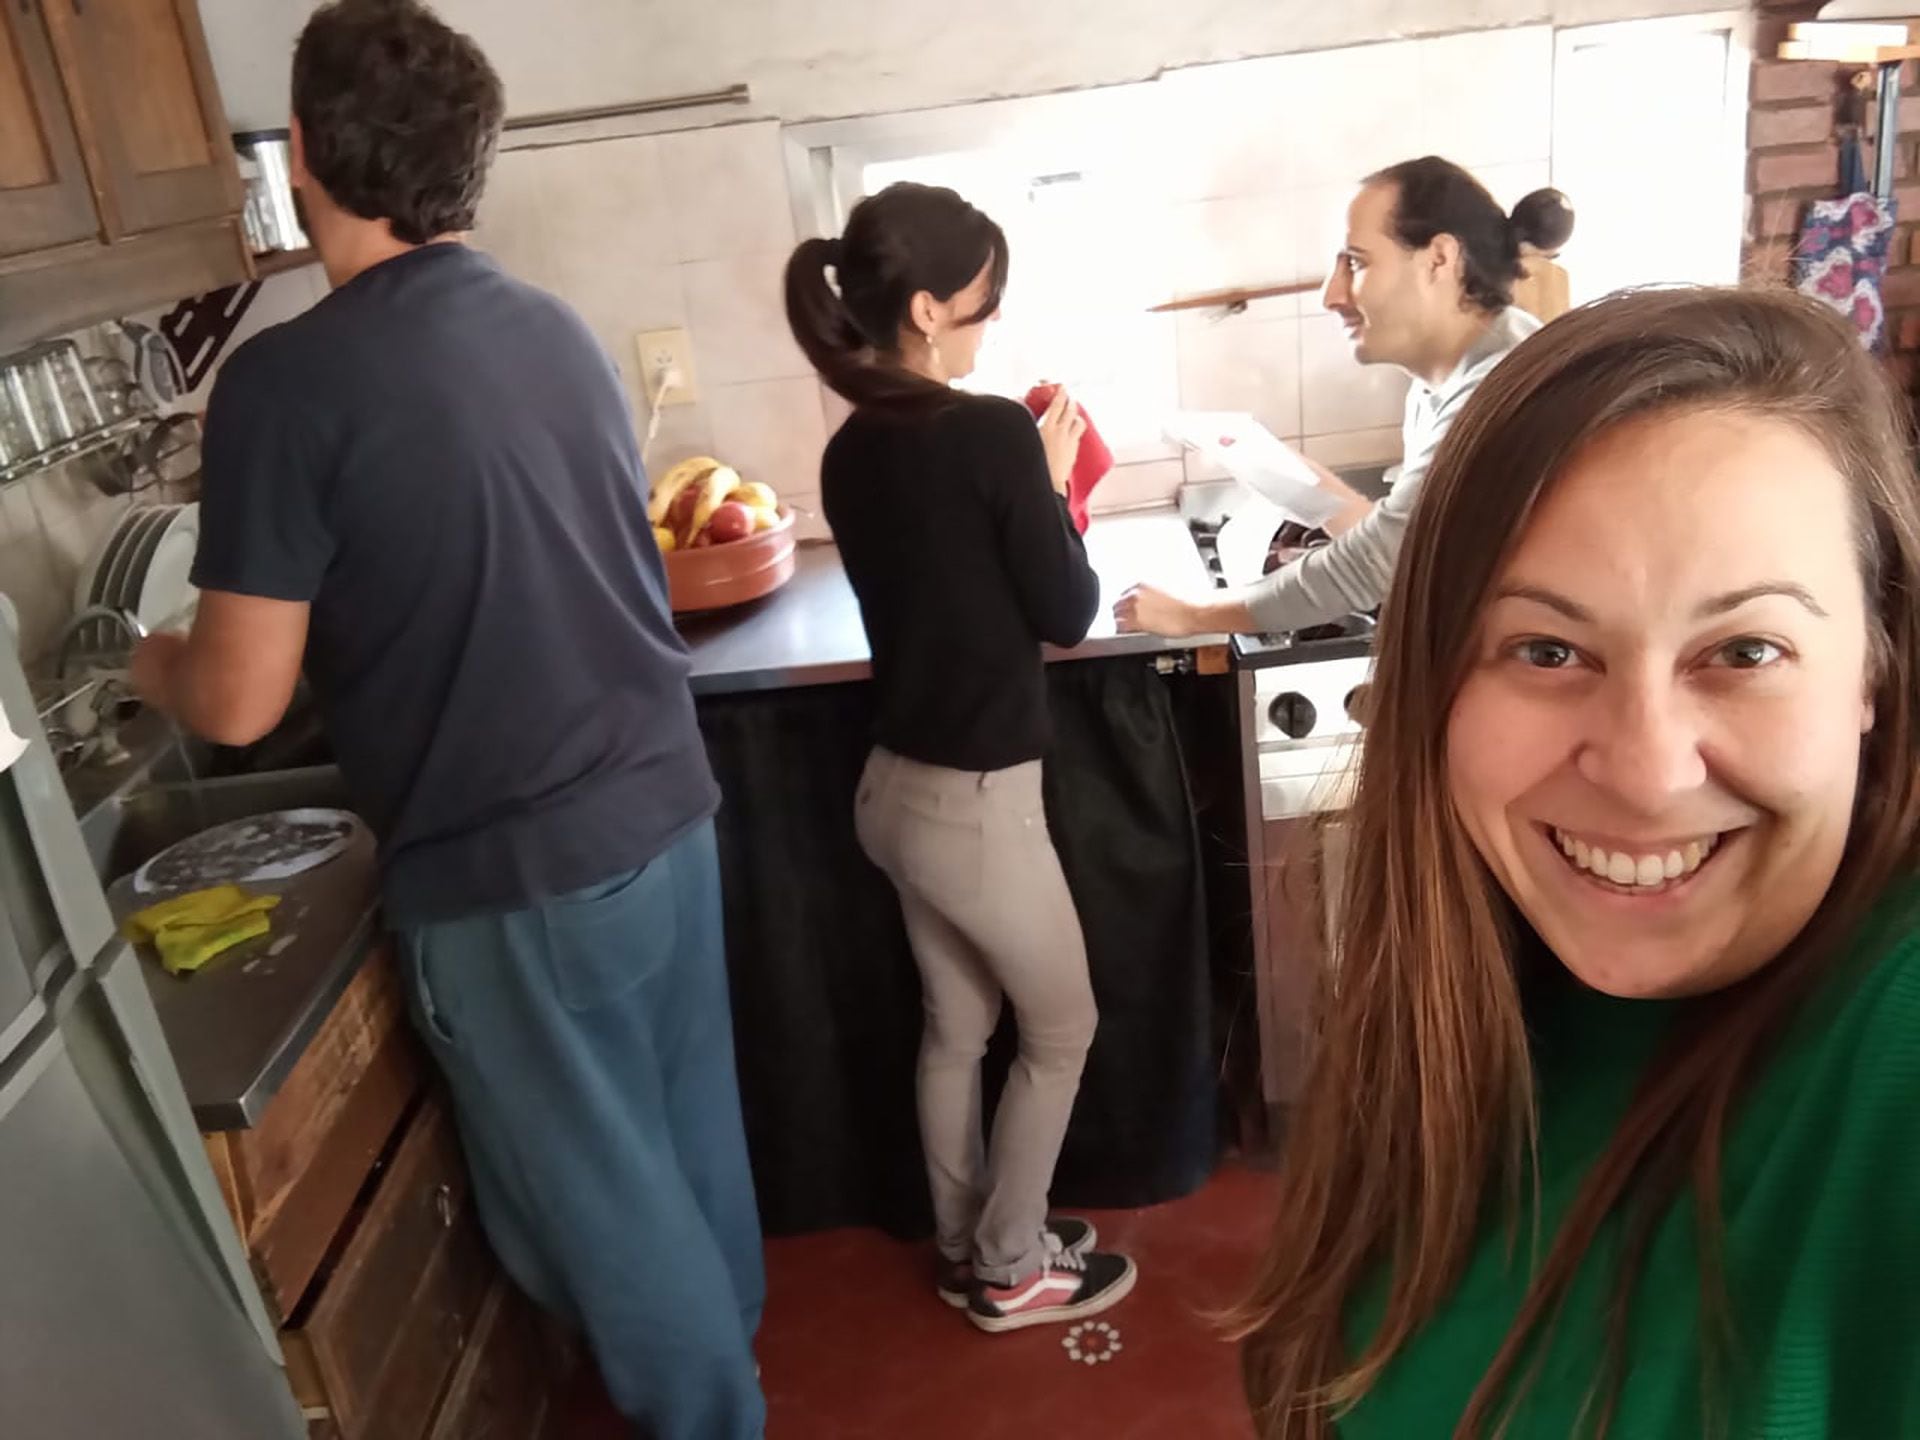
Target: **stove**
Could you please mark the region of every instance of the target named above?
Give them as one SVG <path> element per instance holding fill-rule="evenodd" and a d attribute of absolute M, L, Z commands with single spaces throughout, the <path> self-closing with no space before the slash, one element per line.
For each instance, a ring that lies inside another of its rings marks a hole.
<path fill-rule="evenodd" d="M 1284 1131 L 1284 1113 L 1298 1098 L 1310 1058 L 1312 1000 L 1321 974 L 1336 962 L 1334 900 L 1343 878 L 1346 831 L 1336 818 L 1348 799 L 1369 703 L 1375 623 L 1371 615 L 1356 614 L 1291 632 L 1239 635 L 1232 639 L 1239 701 L 1253 926 L 1254 978 L 1263 1090 L 1276 1134 Z M 1217 587 L 1226 588 L 1217 548 L 1218 518 L 1189 518 L 1194 543 Z M 1268 571 L 1327 538 L 1292 524 L 1280 528 L 1269 554 Z"/>
<path fill-rule="evenodd" d="M 1357 613 L 1295 631 L 1234 635 L 1231 640 L 1232 651 L 1241 669 L 1297 664 L 1308 660 L 1365 657 L 1371 654 L 1375 625 L 1374 616 Z M 1198 553 L 1217 588 L 1228 588 L 1218 553 L 1217 538 L 1221 525 L 1216 521 L 1194 518 L 1187 522 Z M 1288 554 L 1327 543 L 1323 532 L 1308 531 L 1290 522 L 1279 529 L 1269 553 L 1267 574 L 1278 568 Z"/>

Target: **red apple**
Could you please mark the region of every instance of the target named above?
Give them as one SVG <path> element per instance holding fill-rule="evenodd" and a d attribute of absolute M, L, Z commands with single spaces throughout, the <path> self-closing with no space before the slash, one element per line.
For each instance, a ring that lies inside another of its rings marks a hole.
<path fill-rule="evenodd" d="M 668 509 L 664 523 L 672 531 L 683 546 L 689 544 L 695 537 L 690 533 L 695 510 L 699 502 L 699 486 L 690 485 L 675 496 Z"/>
<path fill-rule="evenodd" d="M 752 511 L 744 504 L 734 501 L 727 501 L 715 508 L 706 531 L 715 545 L 731 543 L 745 538 L 754 531 L 754 519 Z"/>

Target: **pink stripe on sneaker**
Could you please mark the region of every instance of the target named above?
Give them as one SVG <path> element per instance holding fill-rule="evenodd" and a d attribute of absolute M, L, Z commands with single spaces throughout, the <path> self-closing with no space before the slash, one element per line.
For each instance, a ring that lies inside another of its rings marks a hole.
<path fill-rule="evenodd" d="M 1000 1309 L 1008 1311 L 1026 1308 L 1056 1292 L 1067 1298 L 1078 1292 L 1082 1283 L 1079 1277 L 1043 1269 L 1022 1291 L 1004 1299 L 996 1298 L 1001 1292 L 997 1291 L 994 1302 Z"/>

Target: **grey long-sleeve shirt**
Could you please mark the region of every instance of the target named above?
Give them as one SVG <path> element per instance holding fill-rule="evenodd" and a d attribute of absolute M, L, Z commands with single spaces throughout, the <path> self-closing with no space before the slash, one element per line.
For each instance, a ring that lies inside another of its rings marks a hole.
<path fill-rule="evenodd" d="M 1377 607 L 1388 594 L 1401 545 L 1423 480 L 1444 435 L 1478 385 L 1512 349 L 1541 326 L 1535 318 L 1514 306 L 1499 312 L 1445 381 L 1435 388 L 1416 381 L 1408 396 L 1403 424 L 1403 462 L 1391 475 L 1389 492 L 1354 528 L 1276 571 L 1247 592 L 1247 604 L 1258 633 L 1293 630 Z"/>

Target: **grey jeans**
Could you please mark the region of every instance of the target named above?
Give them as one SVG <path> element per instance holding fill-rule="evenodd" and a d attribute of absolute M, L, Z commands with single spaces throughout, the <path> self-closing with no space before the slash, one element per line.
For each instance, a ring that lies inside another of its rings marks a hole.
<path fill-rule="evenodd" d="M 1097 1021 L 1083 934 L 1044 816 L 1040 762 L 984 774 L 922 765 L 877 748 L 858 791 L 856 823 L 861 845 L 896 888 L 923 986 L 925 1020 L 918 1075 L 919 1116 L 941 1253 L 950 1260 L 971 1260 L 981 1280 L 1007 1286 L 1037 1271 L 1044 1259 L 1048 1192 Z M 983 1134 L 980 1062 L 1000 1017 L 1003 995 L 1013 1003 L 1020 1048 L 999 1104 L 990 1144 Z"/>

